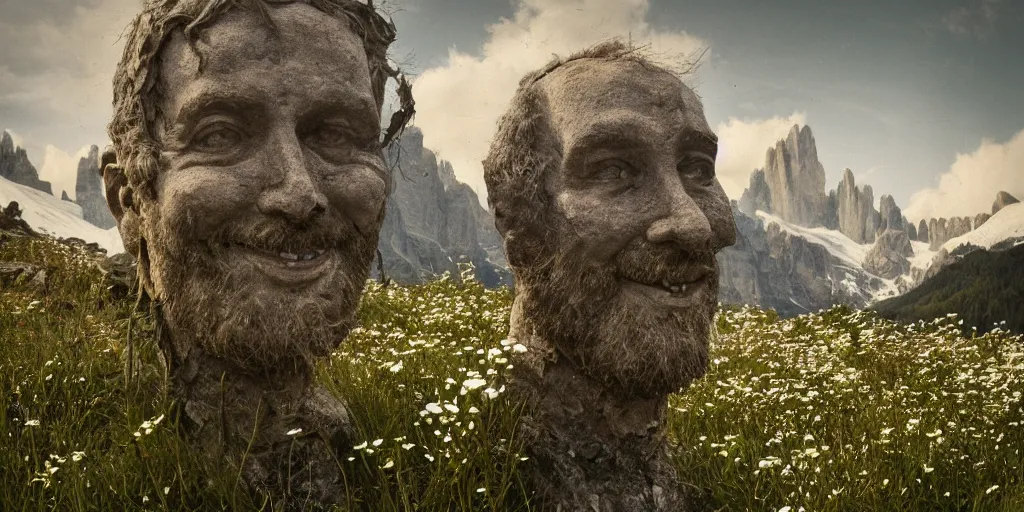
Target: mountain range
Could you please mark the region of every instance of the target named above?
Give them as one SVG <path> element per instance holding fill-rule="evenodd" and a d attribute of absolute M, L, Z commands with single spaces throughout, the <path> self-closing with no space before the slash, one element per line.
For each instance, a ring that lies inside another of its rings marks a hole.
<path fill-rule="evenodd" d="M 857 186 L 851 169 L 845 169 L 836 190 L 825 191 L 825 171 L 818 158 L 811 127 L 793 126 L 785 138 L 767 150 L 764 168 L 753 170 L 748 187 L 733 205 L 738 231 L 738 243 L 719 254 L 722 271 L 720 298 L 723 303 L 751 304 L 771 308 L 786 316 L 821 310 L 840 303 L 857 309 L 909 291 L 956 259 L 949 254 L 964 243 L 977 248 L 988 248 L 1007 239 L 1024 241 L 1024 206 L 1007 192 L 996 192 L 991 212 L 979 212 L 976 216 L 921 220 L 917 227 L 906 218 L 890 195 L 882 195 L 876 209 L 871 185 Z"/>

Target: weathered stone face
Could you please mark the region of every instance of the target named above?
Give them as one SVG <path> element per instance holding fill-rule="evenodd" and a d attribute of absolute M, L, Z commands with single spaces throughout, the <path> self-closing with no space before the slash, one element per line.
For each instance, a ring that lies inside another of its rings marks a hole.
<path fill-rule="evenodd" d="M 710 324 L 717 301 L 718 271 L 714 253 L 735 242 L 735 226 L 729 202 L 714 173 L 717 139 L 706 122 L 700 100 L 673 75 L 631 62 L 583 60 L 567 64 L 539 82 L 548 100 L 550 121 L 563 157 L 559 165 L 545 176 L 551 232 L 539 234 L 554 241 L 554 253 L 519 281 L 525 317 L 537 325 L 538 334 L 547 339 L 588 374 L 623 396 L 660 396 L 680 389 L 705 371 Z"/>
<path fill-rule="evenodd" d="M 172 36 L 162 51 L 160 69 L 163 91 L 155 132 L 163 147 L 154 200 L 141 205 L 142 232 L 148 254 L 152 294 L 163 303 L 163 314 L 180 358 L 196 347 L 252 370 L 271 368 L 283 361 L 306 361 L 335 347 L 352 326 L 356 305 L 369 270 L 385 207 L 387 181 L 378 141 L 380 126 L 362 42 L 343 22 L 298 2 L 268 10 L 278 32 L 272 33 L 252 13 L 235 9 L 204 30 L 204 36 L 192 49 L 181 33 Z"/>

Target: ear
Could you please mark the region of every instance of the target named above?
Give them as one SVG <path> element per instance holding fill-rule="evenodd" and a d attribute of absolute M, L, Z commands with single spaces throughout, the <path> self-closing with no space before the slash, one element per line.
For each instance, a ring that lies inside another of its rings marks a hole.
<path fill-rule="evenodd" d="M 116 162 L 116 155 L 112 147 L 106 147 L 100 160 L 105 189 L 107 205 L 118 226 L 126 252 L 134 256 L 138 254 L 140 221 L 138 204 L 123 167 Z"/>
<path fill-rule="evenodd" d="M 107 147 L 104 151 L 101 157 L 100 167 L 105 187 L 105 193 L 107 205 L 113 216 L 119 225 L 124 215 L 124 208 L 120 202 L 121 191 L 128 189 L 128 181 L 123 168 L 116 163 L 116 155 L 112 147 Z"/>

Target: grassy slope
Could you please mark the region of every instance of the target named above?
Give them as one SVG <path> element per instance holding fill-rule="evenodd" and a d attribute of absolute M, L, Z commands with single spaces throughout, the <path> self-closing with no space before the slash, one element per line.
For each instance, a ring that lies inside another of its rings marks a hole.
<path fill-rule="evenodd" d="M 969 253 L 960 260 L 947 266 L 934 276 L 906 294 L 892 298 L 871 307 L 884 317 L 906 322 L 927 321 L 955 312 L 964 320 L 966 325 L 985 331 L 997 324 L 1012 332 L 1024 333 L 1024 244 L 1014 248 L 997 252 L 981 250 Z"/>
<path fill-rule="evenodd" d="M 793 510 L 1013 510 L 1024 509 L 1021 451 L 1024 447 L 1024 340 L 999 331 L 971 338 L 961 336 L 955 319 L 903 326 L 842 309 L 786 320 L 749 308 L 722 312 L 708 376 L 670 400 L 670 438 L 679 447 L 677 459 L 685 478 L 704 491 L 716 506 L 732 510 Z M 99 275 L 79 252 L 45 240 L 13 239 L 0 245 L 0 261 L 30 261 L 47 265 L 53 282 L 45 295 L 21 282 L 0 292 L 0 510 L 249 509 L 261 506 L 240 491 L 231 468 L 208 468 L 177 436 L 154 347 L 148 342 L 151 323 L 128 302 L 111 299 Z M 527 510 L 529 492 L 517 478 L 516 411 L 500 391 L 514 347 L 502 343 L 512 294 L 442 280 L 422 286 L 367 289 L 360 313 L 363 324 L 319 370 L 319 378 L 348 400 L 364 444 L 344 457 L 350 489 L 346 508 L 359 510 Z M 137 342 L 138 376 L 125 379 L 125 342 L 131 332 Z"/>

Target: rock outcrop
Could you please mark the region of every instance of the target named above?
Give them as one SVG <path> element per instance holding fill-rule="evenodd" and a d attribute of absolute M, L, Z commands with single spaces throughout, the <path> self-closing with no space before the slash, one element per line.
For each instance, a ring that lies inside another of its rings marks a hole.
<path fill-rule="evenodd" d="M 761 219 L 745 215 L 734 205 L 737 228 L 737 244 L 718 253 L 718 260 L 721 270 L 719 293 L 721 302 L 727 304 L 746 304 L 775 309 L 780 315 L 791 316 L 825 309 L 837 304 L 844 304 L 858 308 L 865 306 L 870 300 L 872 291 L 880 289 L 885 285 L 880 279 L 845 261 L 839 260 L 824 247 L 788 233 L 774 223 L 765 224 Z"/>
<path fill-rule="evenodd" d="M 810 227 L 823 225 L 825 172 L 818 158 L 814 139 L 810 127 L 805 125 L 802 129 L 794 124 L 785 140 L 780 140 L 774 147 L 767 150 L 764 171 L 764 177 L 770 196 L 771 212 L 788 222 Z"/>
<path fill-rule="evenodd" d="M 1000 191 L 997 196 L 992 206 L 992 215 L 996 214 L 1000 210 L 1004 207 L 1010 204 L 1018 203 L 1020 201 L 1006 191 Z"/>
<path fill-rule="evenodd" d="M 983 212 L 976 215 L 973 220 L 973 229 L 977 229 L 990 219 L 991 215 Z"/>
<path fill-rule="evenodd" d="M 99 168 L 99 147 L 92 145 L 88 155 L 80 160 L 77 168 L 76 189 L 76 203 L 82 207 L 83 218 L 94 225 L 107 230 L 117 225 L 110 212 L 105 199 L 103 183 Z"/>
<path fill-rule="evenodd" d="M 876 232 L 879 234 L 887 230 L 894 230 L 905 231 L 905 225 L 900 208 L 896 205 L 895 201 L 891 195 L 882 195 L 880 199 L 879 210 L 880 217 L 878 226 Z"/>
<path fill-rule="evenodd" d="M 424 148 L 422 132 L 411 126 L 405 132 L 399 143 L 388 155 L 392 167 L 393 191 L 389 200 L 378 247 L 383 258 L 383 268 L 386 276 L 401 283 L 419 283 L 449 271 L 454 277 L 459 275 L 458 263 L 472 263 L 475 269 L 475 277 L 487 286 L 511 285 L 511 277 L 504 259 L 500 238 L 494 226 L 493 217 L 480 205 L 477 194 L 468 186 L 457 181 L 449 163 L 438 160 L 433 152 Z"/>
<path fill-rule="evenodd" d="M 870 185 L 866 185 L 862 188 L 857 186 L 851 169 L 845 169 L 843 175 L 836 192 L 836 205 L 838 230 L 855 242 L 860 244 L 873 242 L 881 219 L 879 213 L 874 207 L 873 191 Z"/>
<path fill-rule="evenodd" d="M 918 235 L 917 239 L 922 242 L 930 242 L 928 225 L 927 220 L 923 219 L 919 222 L 918 229 Z"/>
<path fill-rule="evenodd" d="M 748 216 L 754 217 L 757 211 L 772 212 L 771 197 L 771 192 L 765 179 L 765 173 L 764 169 L 757 169 L 752 172 L 749 181 L 749 187 L 745 189 L 738 204 L 738 209 Z"/>
<path fill-rule="evenodd" d="M 930 250 L 936 251 L 947 241 L 953 238 L 964 235 L 972 230 L 972 218 L 966 217 L 961 217 L 930 219 L 928 220 L 929 246 Z"/>
<path fill-rule="evenodd" d="M 37 170 L 30 162 L 24 149 L 14 145 L 13 140 L 8 132 L 4 131 L 0 137 L 0 176 L 10 181 L 36 189 L 52 195 L 52 188 L 49 182 L 40 180 Z"/>
<path fill-rule="evenodd" d="M 879 235 L 874 245 L 865 257 L 863 264 L 864 270 L 886 279 L 894 279 L 910 271 L 910 263 L 908 258 L 914 254 L 908 234 L 905 230 L 889 229 Z"/>

